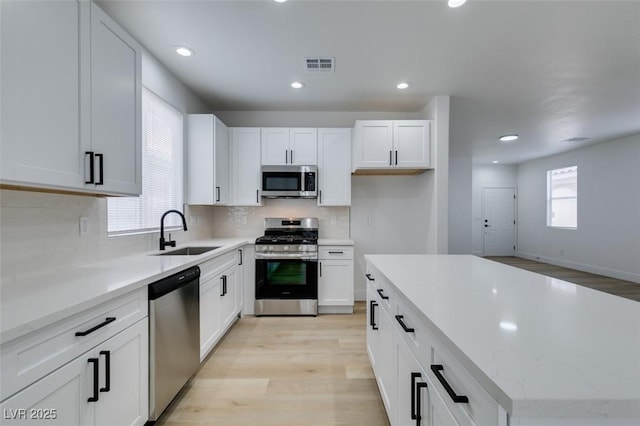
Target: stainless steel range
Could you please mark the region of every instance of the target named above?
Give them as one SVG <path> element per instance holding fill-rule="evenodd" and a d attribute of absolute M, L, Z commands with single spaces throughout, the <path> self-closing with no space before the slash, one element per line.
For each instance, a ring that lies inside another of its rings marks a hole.
<path fill-rule="evenodd" d="M 267 315 L 317 315 L 318 271 L 318 252 L 317 248 L 318 230 L 318 218 L 265 218 L 265 235 L 257 239 L 255 243 L 256 251 L 256 292 L 255 312 L 256 316 Z"/>

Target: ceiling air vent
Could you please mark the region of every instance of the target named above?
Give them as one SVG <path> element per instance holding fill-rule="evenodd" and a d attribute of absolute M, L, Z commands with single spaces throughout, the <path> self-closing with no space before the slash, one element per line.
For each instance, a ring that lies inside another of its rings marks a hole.
<path fill-rule="evenodd" d="M 330 58 L 324 57 L 320 58 L 314 57 L 316 58 L 304 58 L 304 68 L 306 72 L 333 72 L 335 69 L 335 58 Z"/>

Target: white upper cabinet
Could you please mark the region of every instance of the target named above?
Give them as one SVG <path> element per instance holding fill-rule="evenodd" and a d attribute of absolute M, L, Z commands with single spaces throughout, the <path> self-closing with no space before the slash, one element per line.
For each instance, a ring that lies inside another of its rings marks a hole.
<path fill-rule="evenodd" d="M 318 206 L 349 206 L 351 203 L 351 129 L 337 128 L 333 129 L 327 128 L 318 129 Z"/>
<path fill-rule="evenodd" d="M 317 165 L 317 129 L 313 128 L 261 128 L 262 165 Z"/>
<path fill-rule="evenodd" d="M 96 185 L 102 180 L 102 190 L 117 194 L 140 194 L 142 178 L 141 169 L 141 128 L 142 124 L 141 111 L 141 49 L 137 42 L 125 32 L 95 4 L 91 3 L 91 46 L 90 65 L 91 107 L 91 151 L 103 157 L 98 157 L 97 172 L 100 176 L 95 176 Z"/>
<path fill-rule="evenodd" d="M 187 120 L 187 203 L 201 205 L 225 205 L 229 203 L 230 190 L 229 185 L 229 129 L 225 124 L 212 114 L 189 114 Z"/>
<path fill-rule="evenodd" d="M 231 160 L 231 186 L 232 190 L 231 205 L 238 206 L 257 206 L 261 205 L 260 189 L 261 187 L 261 151 L 260 128 L 231 128 L 231 142 L 230 146 Z"/>
<path fill-rule="evenodd" d="M 430 121 L 426 120 L 365 120 L 357 121 L 354 128 L 352 166 L 353 171 L 357 174 L 393 173 L 402 174 L 418 173 L 431 167 L 430 152 Z"/>
<path fill-rule="evenodd" d="M 0 3 L 2 56 L 1 145 L 2 154 L 0 180 L 5 184 L 117 195 L 138 195 L 141 191 L 141 47 L 99 8 L 92 3 L 79 1 L 4 1 Z"/>

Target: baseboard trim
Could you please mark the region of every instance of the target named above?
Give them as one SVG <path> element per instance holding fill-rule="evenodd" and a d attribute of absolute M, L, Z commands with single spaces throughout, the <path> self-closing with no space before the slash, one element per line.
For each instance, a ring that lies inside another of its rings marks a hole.
<path fill-rule="evenodd" d="M 635 274 L 601 267 L 593 265 L 584 264 L 570 261 L 523 252 L 516 252 L 516 257 L 521 257 L 527 259 L 578 270 L 585 272 L 591 273 L 628 281 L 640 284 L 640 274 Z"/>

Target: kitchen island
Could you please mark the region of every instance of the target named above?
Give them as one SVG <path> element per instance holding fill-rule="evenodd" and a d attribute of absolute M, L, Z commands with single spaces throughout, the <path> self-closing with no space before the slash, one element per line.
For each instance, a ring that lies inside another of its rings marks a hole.
<path fill-rule="evenodd" d="M 367 268 L 369 325 L 368 351 L 391 423 L 402 424 L 405 407 L 413 413 L 416 391 L 414 378 L 405 387 L 402 375 L 404 360 L 416 359 L 416 374 L 426 376 L 425 387 L 429 388 L 429 401 L 422 402 L 440 418 L 450 416 L 452 424 L 486 425 L 491 424 L 518 425 L 640 425 L 640 303 L 473 256 L 459 255 L 367 255 Z M 431 424 L 450 424 L 431 413 L 422 413 L 432 419 Z M 468 402 L 452 400 L 455 394 L 468 396 Z M 396 371 L 397 380 L 384 370 Z"/>

